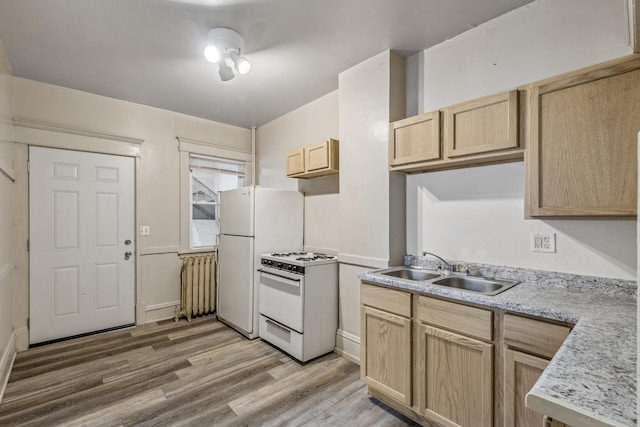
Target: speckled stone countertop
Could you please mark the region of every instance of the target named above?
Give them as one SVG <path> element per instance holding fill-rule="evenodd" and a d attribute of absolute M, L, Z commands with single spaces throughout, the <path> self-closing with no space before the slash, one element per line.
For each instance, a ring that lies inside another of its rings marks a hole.
<path fill-rule="evenodd" d="M 574 328 L 526 398 L 526 404 L 533 409 L 571 425 L 637 426 L 637 383 L 636 282 L 486 265 L 463 263 L 463 268 L 469 268 L 472 274 L 498 278 L 524 280 L 520 284 L 495 296 L 486 296 L 460 290 L 386 276 L 370 272 L 358 276 L 361 280 L 424 294 L 429 294 L 524 314 L 575 324 Z M 415 258 L 405 259 L 405 264 L 431 266 L 427 260 Z"/>

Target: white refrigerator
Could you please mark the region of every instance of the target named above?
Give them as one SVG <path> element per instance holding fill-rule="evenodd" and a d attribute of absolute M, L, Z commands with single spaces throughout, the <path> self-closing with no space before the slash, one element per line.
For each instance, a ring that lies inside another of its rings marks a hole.
<path fill-rule="evenodd" d="M 218 252 L 217 314 L 219 319 L 251 339 L 258 337 L 258 299 L 260 256 L 265 253 L 299 251 L 303 250 L 303 194 L 296 191 L 273 189 L 256 186 L 250 186 L 221 192 L 219 202 L 220 238 Z"/>

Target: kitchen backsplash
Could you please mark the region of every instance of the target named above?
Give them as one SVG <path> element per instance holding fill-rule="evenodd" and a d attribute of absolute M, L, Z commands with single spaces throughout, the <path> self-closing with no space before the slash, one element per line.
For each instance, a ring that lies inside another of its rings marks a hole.
<path fill-rule="evenodd" d="M 558 272 L 477 263 L 455 260 L 446 260 L 451 264 L 457 266 L 459 271 L 468 270 L 470 276 L 481 276 L 487 278 L 498 278 L 549 285 L 601 293 L 611 296 L 636 297 L 637 293 L 637 282 L 619 279 L 589 276 Z M 424 257 L 412 255 L 404 255 L 404 266 L 418 266 L 430 269 L 436 269 L 443 264 L 436 259 L 429 256 Z"/>

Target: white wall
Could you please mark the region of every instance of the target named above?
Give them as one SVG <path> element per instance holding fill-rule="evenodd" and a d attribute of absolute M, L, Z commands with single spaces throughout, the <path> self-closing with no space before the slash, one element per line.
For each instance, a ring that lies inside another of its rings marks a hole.
<path fill-rule="evenodd" d="M 14 99 L 14 115 L 16 119 L 104 134 L 135 138 L 144 140 L 140 150 L 137 190 L 137 217 L 139 225 L 150 225 L 151 236 L 137 236 L 138 270 L 137 285 L 138 321 L 149 321 L 173 316 L 173 306 L 180 298 L 179 272 L 180 262 L 177 253 L 181 248 L 180 205 L 180 157 L 176 137 L 249 151 L 251 147 L 250 130 L 197 118 L 155 108 L 19 78 L 13 78 Z M 25 326 L 28 310 L 27 283 L 26 274 L 19 274 L 18 297 L 19 322 Z M 26 175 L 26 160 L 15 164 L 17 175 Z M 16 144 L 16 154 L 25 157 L 26 147 L 22 144 Z M 17 208 L 24 208 L 25 201 L 20 201 Z"/>
<path fill-rule="evenodd" d="M 355 360 L 359 359 L 360 313 L 360 282 L 356 274 L 402 262 L 405 245 L 404 233 L 404 176 L 388 173 L 388 134 L 389 122 L 396 120 L 405 114 L 405 101 L 404 92 L 405 70 L 404 61 L 389 50 L 360 63 L 339 75 L 341 163 L 340 184 L 339 308 L 340 317 L 337 346 L 339 351 Z"/>
<path fill-rule="evenodd" d="M 297 190 L 305 193 L 304 245 L 306 250 L 334 254 L 338 252 L 339 244 L 339 175 L 314 178 L 309 180 L 286 178 L 286 152 L 291 149 L 330 138 L 338 139 L 338 91 L 334 91 L 264 125 L 256 129 L 256 145 L 257 183 L 265 187 Z"/>
<path fill-rule="evenodd" d="M 415 254 L 427 250 L 452 259 L 558 271 L 635 280 L 636 274 L 636 221 L 524 220 L 524 166 L 520 163 L 481 167 L 413 175 L 407 177 L 407 252 Z M 462 34 L 455 38 L 424 51 L 423 74 L 423 111 L 429 111 L 481 96 L 514 88 L 524 84 L 632 53 L 632 37 L 629 29 L 628 2 L 624 0 L 539 0 Z M 529 251 L 529 232 L 556 232 L 557 254 L 533 253 Z"/>
<path fill-rule="evenodd" d="M 5 383 L 8 378 L 8 370 L 15 353 L 15 338 L 13 332 L 13 288 L 15 265 L 15 244 L 13 223 L 14 223 L 14 186 L 15 177 L 13 164 L 14 156 L 12 141 L 13 137 L 12 116 L 12 96 L 11 69 L 7 60 L 3 45 L 0 40 L 0 400 L 4 390 Z"/>

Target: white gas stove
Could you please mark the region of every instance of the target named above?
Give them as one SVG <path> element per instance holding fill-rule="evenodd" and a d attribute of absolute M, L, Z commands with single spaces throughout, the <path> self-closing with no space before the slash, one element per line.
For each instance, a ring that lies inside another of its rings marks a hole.
<path fill-rule="evenodd" d="M 337 263 L 337 257 L 332 255 L 306 252 L 284 252 L 282 253 L 277 253 L 265 254 L 261 256 L 261 265 L 264 267 L 269 267 L 277 269 L 301 274 L 305 274 L 305 267 L 317 265 Z"/>
<path fill-rule="evenodd" d="M 338 281 L 337 258 L 331 255 L 304 252 L 268 253 L 261 256 L 259 295 L 259 336 L 303 362 L 334 350 L 338 321 Z"/>

